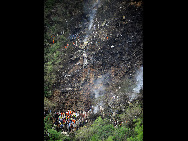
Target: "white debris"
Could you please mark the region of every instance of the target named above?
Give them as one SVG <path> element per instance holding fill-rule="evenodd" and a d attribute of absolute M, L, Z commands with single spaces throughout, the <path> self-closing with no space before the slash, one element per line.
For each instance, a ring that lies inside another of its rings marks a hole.
<path fill-rule="evenodd" d="M 113 46 L 112 44 L 111 48 L 115 47 Z"/>
<path fill-rule="evenodd" d="M 83 53 L 83 57 L 87 57 L 87 55 L 85 51 Z"/>

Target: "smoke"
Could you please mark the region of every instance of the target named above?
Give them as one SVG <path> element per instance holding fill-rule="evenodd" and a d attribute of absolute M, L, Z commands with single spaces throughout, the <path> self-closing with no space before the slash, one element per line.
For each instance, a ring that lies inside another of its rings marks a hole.
<path fill-rule="evenodd" d="M 96 0 L 96 1 L 93 5 L 90 12 L 89 16 L 90 18 L 89 25 L 88 29 L 90 30 L 93 25 L 93 20 L 97 11 L 100 1 L 101 0 Z"/>
<path fill-rule="evenodd" d="M 90 34 L 92 30 L 91 29 L 93 25 L 94 19 L 95 16 L 100 3 L 100 0 L 96 0 L 92 5 L 92 6 L 88 8 L 88 7 L 84 7 L 86 8 L 86 12 L 89 8 L 88 16 L 89 14 L 89 22 L 88 31 L 85 32 L 87 33 L 83 41 L 84 42 L 86 42 L 88 40 L 89 36 L 89 34 Z M 87 65 L 88 64 L 87 57 L 84 56 L 84 55 L 83 53 L 84 60 L 84 62 L 83 67 Z"/>
<path fill-rule="evenodd" d="M 92 8 L 90 15 L 89 14 L 90 20 L 88 29 L 90 30 L 93 25 L 93 21 L 95 20 L 93 20 L 96 13 L 97 9 L 93 8 L 95 9 Z M 95 3 L 94 7 L 96 5 Z"/>
<path fill-rule="evenodd" d="M 109 74 L 107 72 L 107 74 L 100 76 L 99 77 L 94 83 L 94 84 L 91 90 L 94 92 L 95 96 L 96 105 L 94 107 L 94 111 L 93 111 L 95 114 L 100 110 L 99 107 L 103 107 L 103 103 L 102 99 L 99 98 L 104 95 L 105 91 L 106 88 L 104 84 L 108 81 Z"/>
<path fill-rule="evenodd" d="M 140 68 L 137 73 L 136 80 L 136 86 L 133 90 L 134 93 L 139 93 L 140 89 L 143 89 L 143 67 L 140 67 Z"/>
<path fill-rule="evenodd" d="M 89 23 L 88 27 L 89 31 L 87 31 L 87 33 L 83 41 L 83 42 L 87 41 L 88 37 L 88 33 L 89 34 L 92 32 L 90 31 L 93 25 L 95 15 L 96 15 L 97 10 L 100 5 L 100 0 L 96 0 L 89 9 L 88 13 L 89 17 Z M 86 8 L 88 8 L 87 6 Z"/>
<path fill-rule="evenodd" d="M 137 72 L 136 75 L 136 84 L 135 82 L 136 86 L 133 88 L 133 92 L 130 97 L 130 101 L 131 101 L 136 98 L 137 98 L 137 94 L 139 93 L 142 88 L 143 90 L 143 67 L 141 66 Z"/>
<path fill-rule="evenodd" d="M 98 106 L 94 106 L 94 111 L 93 111 L 95 115 L 99 110 L 99 107 Z"/>

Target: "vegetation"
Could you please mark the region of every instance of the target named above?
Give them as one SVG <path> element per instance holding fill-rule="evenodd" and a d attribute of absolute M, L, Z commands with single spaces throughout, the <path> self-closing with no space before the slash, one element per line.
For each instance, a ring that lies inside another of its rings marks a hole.
<path fill-rule="evenodd" d="M 55 128 L 54 130 L 52 119 L 52 114 L 49 114 L 45 117 L 44 122 L 44 131 L 45 137 L 44 135 L 44 140 L 57 140 L 61 141 L 63 140 L 67 141 L 65 140 L 70 140 L 71 138 L 62 134 L 60 133 L 62 132 L 58 132 Z M 49 133 L 49 137 L 48 135 Z M 46 133 L 48 134 L 45 134 Z"/>
<path fill-rule="evenodd" d="M 106 118 L 103 118 L 100 116 L 96 119 L 92 125 L 86 126 L 82 128 L 75 133 L 75 140 L 92 141 L 142 141 L 143 139 L 143 116 L 141 105 L 139 105 L 136 101 L 134 104 L 126 109 L 126 111 L 121 114 L 118 114 L 114 119 L 118 120 L 119 122 L 120 123 L 116 126 L 114 126 L 110 120 Z"/>
<path fill-rule="evenodd" d="M 52 94 L 53 86 L 57 80 L 57 74 L 59 73 L 57 73 L 60 68 L 59 63 L 61 62 L 60 59 L 61 59 L 60 52 L 58 50 L 60 47 L 58 42 L 56 43 L 51 47 L 45 48 L 44 50 L 45 54 L 44 59 L 45 59 L 44 66 L 44 91 L 45 97 L 50 97 Z"/>
<path fill-rule="evenodd" d="M 51 113 L 47 115 L 44 119 L 44 140 L 57 140 L 88 141 L 143 141 L 143 110 L 142 101 L 134 101 L 128 104 L 127 101 L 128 97 L 126 94 L 131 92 L 135 82 L 129 81 L 128 77 L 119 82 L 106 89 L 107 92 L 114 91 L 114 95 L 119 96 L 119 100 L 113 101 L 107 98 L 107 96 L 100 97 L 101 101 L 103 101 L 105 110 L 104 113 L 105 115 L 100 114 L 96 119 L 93 123 L 89 123 L 85 126 L 76 131 L 68 136 L 61 134 L 56 128 L 53 124 L 52 115 Z M 68 0 L 64 0 L 62 5 L 62 0 L 45 0 L 44 7 L 44 27 L 45 31 L 44 36 L 44 97 L 44 107 L 47 109 L 52 109 L 58 105 L 49 99 L 53 96 L 55 88 L 62 83 L 58 80 L 60 80 L 62 70 L 66 70 L 69 59 L 72 52 L 74 52 L 74 48 L 71 43 L 68 39 L 69 34 L 71 34 L 71 29 L 74 25 L 76 23 L 77 17 L 80 17 L 83 5 L 79 0 L 70 1 Z M 111 112 L 108 108 L 114 111 L 118 111 L 114 117 Z M 119 121 L 118 126 L 114 125 L 114 121 Z M 53 44 L 51 35 L 55 35 Z M 81 102 L 76 105 L 81 107 L 82 103 Z M 62 31 L 65 33 L 61 35 L 59 33 Z M 68 43 L 70 47 L 65 48 Z M 121 86 L 117 91 L 114 90 Z M 68 23 L 72 23 L 72 25 L 66 24 Z M 73 14 L 75 18 L 72 19 Z M 109 105 L 110 101 L 112 103 Z"/>
<path fill-rule="evenodd" d="M 47 115 L 44 120 L 44 133 L 49 133 L 49 136 L 45 136 L 44 139 L 47 140 L 67 140 L 80 141 L 78 140 L 85 141 L 143 141 L 143 115 L 142 111 L 143 111 L 142 107 L 137 101 L 131 104 L 133 105 L 129 107 L 127 107 L 126 111 L 121 114 L 117 114 L 117 116 L 113 118 L 104 118 L 100 116 L 91 124 L 87 124 L 83 127 L 76 131 L 76 132 L 72 133 L 73 135 L 68 136 L 61 134 L 60 130 L 59 133 L 54 126 L 53 128 L 52 121 L 52 115 L 50 114 Z M 114 119 L 119 121 L 117 125 L 118 126 L 114 126 L 112 120 Z"/>
<path fill-rule="evenodd" d="M 75 0 L 74 1 L 64 0 L 62 3 L 62 0 L 45 0 L 44 5 L 44 58 L 44 96 L 48 98 L 50 98 L 53 94 L 54 89 L 55 89 L 59 82 L 59 72 L 63 69 L 65 69 L 69 60 L 69 57 L 73 51 L 73 47 L 71 43 L 68 39 L 68 37 L 71 32 L 72 27 L 73 27 L 79 22 L 78 17 L 80 17 L 82 9 L 82 2 Z M 70 45 L 66 48 L 64 47 L 68 44 Z M 71 22 L 71 25 L 67 24 Z M 53 44 L 53 40 L 54 38 L 54 42 Z"/>

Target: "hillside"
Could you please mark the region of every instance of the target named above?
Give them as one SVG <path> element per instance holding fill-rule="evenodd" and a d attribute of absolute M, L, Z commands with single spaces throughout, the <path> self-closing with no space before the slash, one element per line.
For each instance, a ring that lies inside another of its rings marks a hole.
<path fill-rule="evenodd" d="M 137 122 L 141 123 L 140 119 L 142 119 L 143 77 L 143 6 L 142 1 L 126 0 L 128 1 L 118 0 L 101 0 L 83 1 L 74 0 L 70 1 L 66 0 L 47 0 L 45 3 L 44 26 L 45 30 L 44 39 L 44 78 L 45 82 L 44 86 L 44 106 L 45 116 L 50 115 L 53 119 L 53 112 L 64 112 L 70 110 L 80 113 L 87 113 L 87 130 L 91 130 L 89 126 L 96 123 L 97 125 L 97 120 L 100 120 L 100 124 L 106 119 L 111 121 L 104 121 L 105 125 L 111 124 L 118 119 L 122 121 L 129 121 L 127 125 L 121 126 L 128 130 L 134 128 L 137 126 L 133 120 L 135 116 L 139 117 Z M 81 128 L 71 137 L 77 139 L 81 139 L 80 137 L 85 135 L 80 134 Z M 116 139 L 112 135 L 103 137 L 103 139 L 111 138 Z M 88 136 L 86 140 L 91 140 L 92 137 Z M 126 113 L 132 111 L 129 115 Z M 102 119 L 99 118 L 100 115 Z"/>

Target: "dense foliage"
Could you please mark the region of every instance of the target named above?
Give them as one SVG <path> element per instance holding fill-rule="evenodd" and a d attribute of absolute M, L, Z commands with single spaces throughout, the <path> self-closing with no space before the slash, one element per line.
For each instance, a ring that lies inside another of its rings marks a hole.
<path fill-rule="evenodd" d="M 61 134 L 61 132 L 56 130 L 56 128 L 52 123 L 52 114 L 49 114 L 45 117 L 44 122 L 44 133 L 49 134 L 49 136 L 44 136 L 45 141 L 46 140 L 67 140 L 80 141 L 78 140 L 87 141 L 143 141 L 143 115 L 142 110 L 143 112 L 142 106 L 136 102 L 134 103 L 130 103 L 133 104 L 129 107 L 127 107 L 126 111 L 122 113 L 117 115 L 114 119 L 120 123 L 115 126 L 114 127 L 113 121 L 112 123 L 113 118 L 110 118 L 110 119 L 100 116 L 91 124 L 87 124 L 83 127 L 68 136 Z"/>
<path fill-rule="evenodd" d="M 48 114 L 44 119 L 44 140 L 60 140 L 58 141 L 66 140 L 70 140 L 71 138 L 62 134 L 60 133 L 62 132 L 58 132 L 53 125 L 52 116 L 52 114 Z"/>
<path fill-rule="evenodd" d="M 131 106 L 133 107 L 128 107 L 126 111 L 124 113 L 120 114 L 117 115 L 116 120 L 120 121 L 118 122 L 120 123 L 116 126 L 114 126 L 110 120 L 106 118 L 102 118 L 101 116 L 98 117 L 90 127 L 90 125 L 82 128 L 75 133 L 75 140 L 92 141 L 117 141 L 142 141 L 143 139 L 143 120 L 142 113 L 138 114 L 137 112 L 139 111 L 140 112 L 142 111 L 141 106 L 135 103 L 136 104 Z"/>

